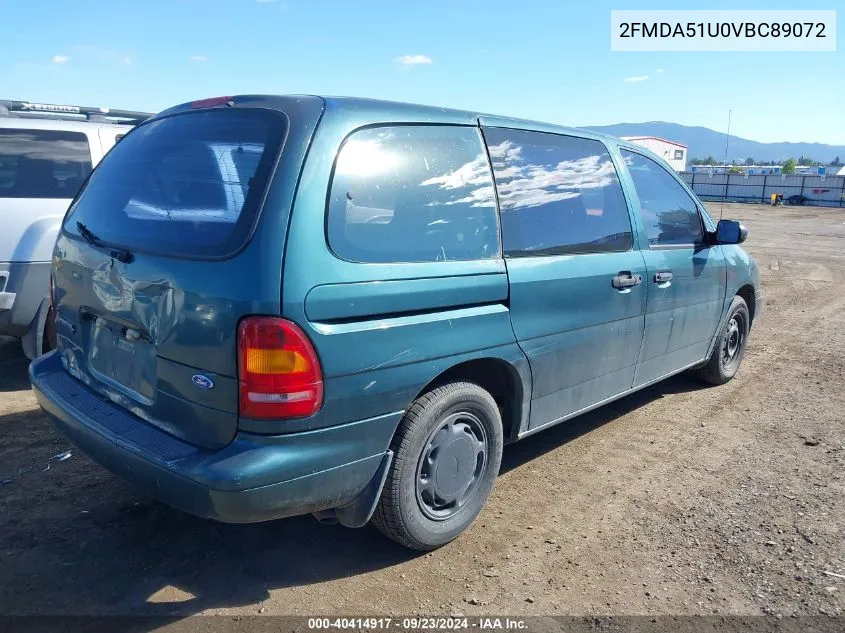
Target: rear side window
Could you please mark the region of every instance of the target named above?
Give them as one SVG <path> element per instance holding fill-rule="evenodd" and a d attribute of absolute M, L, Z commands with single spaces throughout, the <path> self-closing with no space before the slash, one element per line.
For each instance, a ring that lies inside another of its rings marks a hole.
<path fill-rule="evenodd" d="M 0 198 L 34 198 L 69 199 L 74 197 L 92 169 L 91 154 L 87 137 L 84 133 L 33 129 L 0 129 Z"/>
<path fill-rule="evenodd" d="M 625 251 L 632 247 L 632 233 L 629 214 L 617 173 L 607 150 L 603 144 L 594 140 L 545 133 L 489 127 L 485 133 L 492 161 L 501 212 L 502 238 L 506 256 L 513 257 Z"/>
<path fill-rule="evenodd" d="M 100 163 L 68 216 L 64 229 L 78 234 L 77 222 L 81 222 L 106 244 L 176 256 L 224 256 L 238 249 L 247 239 L 258 211 L 285 129 L 283 116 L 275 112 L 245 109 L 219 109 L 180 114 L 144 124 L 118 142 Z"/>
<path fill-rule="evenodd" d="M 640 212 L 650 245 L 678 245 L 695 244 L 702 240 L 703 235 L 701 222 L 695 202 L 679 183 L 657 162 L 640 154 L 622 149 L 621 153 L 631 176 L 640 204 Z"/>
<path fill-rule="evenodd" d="M 332 181 L 327 216 L 327 230 L 329 243 L 336 256 L 355 262 L 426 262 L 483 259 L 499 255 L 498 229 L 492 175 L 480 135 L 476 128 L 441 126 L 394 126 L 360 130 L 348 138 L 339 152 Z"/>

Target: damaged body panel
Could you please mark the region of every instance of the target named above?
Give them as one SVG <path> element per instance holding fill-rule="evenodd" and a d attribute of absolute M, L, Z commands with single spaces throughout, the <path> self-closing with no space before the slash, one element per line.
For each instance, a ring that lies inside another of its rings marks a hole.
<path fill-rule="evenodd" d="M 237 308 L 248 309 L 254 304 L 248 297 L 260 290 L 246 281 L 240 287 L 246 292 L 241 299 L 230 292 L 221 297 L 219 284 L 202 273 L 196 262 L 186 262 L 177 269 L 161 270 L 157 257 L 143 256 L 126 265 L 105 254 L 72 240 L 61 240 L 54 274 L 56 287 L 56 332 L 61 342 L 58 352 L 69 373 L 99 393 L 143 419 L 188 442 L 211 448 L 226 446 L 237 430 L 237 377 L 234 363 Z M 190 378 L 199 371 L 214 381 L 214 390 L 197 389 Z"/>

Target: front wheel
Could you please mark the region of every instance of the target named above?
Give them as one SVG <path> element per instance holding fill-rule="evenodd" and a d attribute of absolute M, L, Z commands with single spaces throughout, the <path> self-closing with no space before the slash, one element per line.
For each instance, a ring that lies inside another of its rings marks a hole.
<path fill-rule="evenodd" d="M 405 413 L 391 445 L 394 456 L 373 520 L 374 525 L 388 537 L 410 548 L 424 551 L 434 549 L 448 543 L 468 528 L 484 507 L 492 490 L 500 467 L 503 442 L 501 415 L 494 399 L 487 391 L 472 383 L 456 382 L 438 387 L 416 399 Z"/>
<path fill-rule="evenodd" d="M 745 300 L 739 296 L 735 296 L 730 307 L 725 325 L 719 335 L 707 363 L 698 370 L 699 377 L 710 384 L 719 385 L 725 384 L 733 378 L 738 371 L 744 355 L 750 330 L 750 314 Z"/>

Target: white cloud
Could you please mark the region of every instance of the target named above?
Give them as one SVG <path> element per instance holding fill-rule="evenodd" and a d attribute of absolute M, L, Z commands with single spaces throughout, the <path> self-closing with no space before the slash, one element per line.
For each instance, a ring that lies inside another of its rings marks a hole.
<path fill-rule="evenodd" d="M 404 68 L 411 68 L 418 65 L 428 64 L 432 64 L 433 61 L 428 55 L 416 54 L 414 55 L 404 55 L 395 60 Z"/>
<path fill-rule="evenodd" d="M 634 83 L 638 82 L 642 82 L 647 80 L 651 77 L 648 75 L 644 75 L 640 76 L 633 76 L 624 78 L 624 82 Z"/>
<path fill-rule="evenodd" d="M 68 62 L 69 61 L 69 57 L 64 55 L 56 55 L 52 57 L 52 62 L 56 64 L 64 64 Z"/>
<path fill-rule="evenodd" d="M 191 55 L 189 59 L 194 62 L 203 62 L 207 61 L 207 57 L 202 55 Z"/>
<path fill-rule="evenodd" d="M 664 73 L 664 69 L 662 68 L 657 68 L 655 72 L 659 74 Z"/>

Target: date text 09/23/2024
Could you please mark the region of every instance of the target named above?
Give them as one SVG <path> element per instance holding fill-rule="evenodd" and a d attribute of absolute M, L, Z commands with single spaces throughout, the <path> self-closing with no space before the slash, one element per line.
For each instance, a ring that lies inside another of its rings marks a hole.
<path fill-rule="evenodd" d="M 463 616 L 453 616 L 449 617 L 435 616 L 429 617 L 416 616 L 400 618 L 387 617 L 319 618 L 309 618 L 307 624 L 308 630 L 389 630 L 393 629 L 409 631 L 422 630 L 524 630 L 528 627 L 526 621 L 518 618 L 496 617 L 486 617 L 470 618 Z"/>

